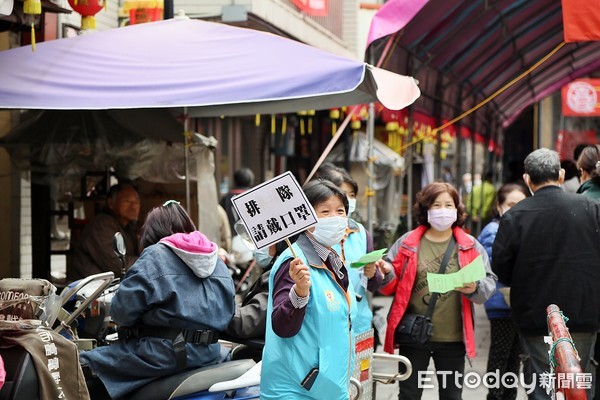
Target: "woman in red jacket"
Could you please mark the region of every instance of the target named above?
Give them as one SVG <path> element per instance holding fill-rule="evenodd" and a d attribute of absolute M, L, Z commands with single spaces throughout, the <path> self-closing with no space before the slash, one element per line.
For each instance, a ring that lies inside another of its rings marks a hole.
<path fill-rule="evenodd" d="M 392 354 L 399 346 L 399 354 L 406 356 L 413 364 L 413 373 L 408 380 L 400 383 L 400 399 L 421 399 L 423 387 L 431 387 L 434 373 L 427 371 L 430 359 L 434 360 L 438 382 L 440 399 L 461 399 L 465 354 L 470 358 L 475 357 L 475 344 L 473 326 L 473 311 L 472 302 L 483 304 L 495 290 L 496 276 L 492 273 L 486 252 L 482 245 L 460 228 L 466 219 L 465 206 L 460 203 L 458 192 L 448 183 L 436 182 L 426 186 L 417 195 L 414 212 L 418 227 L 399 238 L 388 252 L 387 259 L 393 266 L 396 277 L 380 291 L 385 295 L 395 295 L 388 317 L 384 350 Z M 433 323 L 433 334 L 426 343 L 397 343 L 395 332 L 405 314 L 427 314 L 428 306 L 433 294 L 429 290 L 426 273 L 438 273 L 447 250 L 449 255 L 444 274 L 455 273 L 481 255 L 486 277 L 476 282 L 470 282 L 444 293 L 435 294 L 436 299 L 431 319 Z"/>

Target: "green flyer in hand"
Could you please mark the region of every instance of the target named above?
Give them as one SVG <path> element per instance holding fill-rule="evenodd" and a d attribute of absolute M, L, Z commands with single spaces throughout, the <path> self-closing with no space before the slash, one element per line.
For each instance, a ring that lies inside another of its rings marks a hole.
<path fill-rule="evenodd" d="M 381 248 L 383 249 L 376 250 L 371 252 L 364 255 L 358 260 L 354 262 L 351 263 L 351 268 L 360 268 L 366 265 L 377 261 L 382 258 L 385 253 L 387 250 L 387 248 Z"/>

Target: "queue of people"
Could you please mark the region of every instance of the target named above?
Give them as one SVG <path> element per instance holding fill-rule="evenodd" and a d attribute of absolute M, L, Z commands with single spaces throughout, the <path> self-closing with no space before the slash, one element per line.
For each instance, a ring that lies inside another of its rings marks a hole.
<path fill-rule="evenodd" d="M 148 381 L 186 368 L 217 363 L 228 359 L 228 353 L 215 341 L 197 343 L 187 337 L 187 333 L 197 331 L 224 332 L 231 337 L 263 339 L 261 394 L 262 399 L 306 398 L 348 399 L 354 367 L 356 336 L 372 329 L 372 309 L 368 299 L 374 292 L 393 297 L 388 319 L 383 351 L 407 356 L 416 372 L 398 386 L 401 399 L 421 399 L 422 393 L 418 372 L 426 370 L 432 358 L 436 369 L 454 374 L 457 378 L 439 386 L 439 399 L 461 399 L 465 360 L 475 358 L 474 303 L 485 305 L 492 333 L 487 372 L 518 373 L 520 361 L 525 360 L 524 370 L 531 381 L 549 368 L 543 336 L 547 333 L 545 307 L 555 302 L 570 318 L 568 326 L 585 371 L 589 371 L 600 323 L 600 306 L 598 262 L 600 258 L 600 146 L 587 146 L 576 161 L 582 182 L 577 194 L 568 194 L 561 188 L 565 176 L 557 153 L 547 149 L 534 150 L 525 160 L 524 184 L 505 184 L 494 194 L 488 223 L 476 239 L 462 229 L 468 215 L 458 191 L 451 183 L 438 181 L 425 186 L 417 195 L 413 210 L 417 227 L 398 238 L 383 258 L 355 270 L 349 265 L 374 249 L 372 237 L 361 224 L 351 219 L 359 186 L 345 169 L 326 163 L 302 189 L 318 218 L 317 224 L 293 238 L 293 244 L 280 243 L 255 251 L 255 259 L 264 272 L 240 304 L 235 304 L 233 282 L 221 260 L 216 255 L 217 245 L 198 232 L 180 204 L 168 202 L 149 213 L 142 228 L 140 257 L 127 270 L 111 309 L 111 315 L 127 335 L 125 343 L 84 353 L 80 359 L 96 381 L 100 380 L 112 398 L 119 398 Z M 451 274 L 477 262 L 482 264 L 483 277 L 445 291 L 429 290 L 428 273 Z M 502 387 L 488 391 L 488 399 L 516 399 L 516 389 Z M 108 214 L 118 222 L 120 230 L 127 226 L 127 220 L 118 218 L 121 207 L 111 200 Z M 534 399 L 549 398 L 540 385 L 535 385 Z M 113 368 L 115 353 L 126 371 Z M 161 354 L 148 363 L 148 357 L 159 346 Z M 189 301 L 198 298 L 200 288 L 202 301 Z"/>

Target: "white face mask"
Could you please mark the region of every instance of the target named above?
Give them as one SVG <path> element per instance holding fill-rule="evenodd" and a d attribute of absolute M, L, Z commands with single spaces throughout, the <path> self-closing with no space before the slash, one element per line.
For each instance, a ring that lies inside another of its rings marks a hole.
<path fill-rule="evenodd" d="M 349 216 L 355 211 L 356 207 L 356 199 L 350 199 L 349 197 L 348 202 L 349 203 L 348 216 Z"/>
<path fill-rule="evenodd" d="M 445 208 L 438 209 L 428 210 L 428 221 L 431 226 L 438 231 L 443 232 L 450 228 L 457 219 L 457 209 Z"/>
<path fill-rule="evenodd" d="M 312 234 L 315 240 L 326 247 L 330 247 L 340 242 L 344 237 L 346 233 L 346 229 L 348 225 L 348 221 L 347 217 L 337 216 L 333 216 L 335 217 L 319 218 L 314 230 Z"/>

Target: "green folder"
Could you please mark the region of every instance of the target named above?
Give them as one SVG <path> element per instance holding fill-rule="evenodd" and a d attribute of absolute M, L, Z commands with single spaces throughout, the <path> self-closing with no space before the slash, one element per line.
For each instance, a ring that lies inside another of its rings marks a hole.
<path fill-rule="evenodd" d="M 431 273 L 427 272 L 427 280 L 430 292 L 446 293 L 453 290 L 458 287 L 462 287 L 466 283 L 475 282 L 486 277 L 486 270 L 481 255 L 474 259 L 471 263 L 465 266 L 457 272 L 443 274 Z"/>
<path fill-rule="evenodd" d="M 358 260 L 354 262 L 351 263 L 350 267 L 353 268 L 360 268 L 366 265 L 377 261 L 382 258 L 384 254 L 387 250 L 387 248 L 381 248 L 383 249 L 376 250 L 371 252 L 364 255 Z"/>

